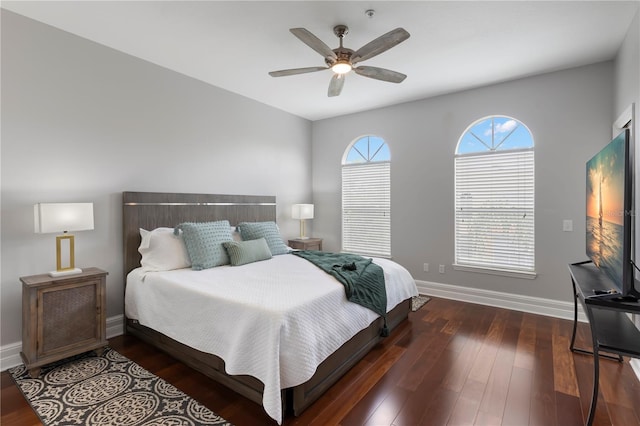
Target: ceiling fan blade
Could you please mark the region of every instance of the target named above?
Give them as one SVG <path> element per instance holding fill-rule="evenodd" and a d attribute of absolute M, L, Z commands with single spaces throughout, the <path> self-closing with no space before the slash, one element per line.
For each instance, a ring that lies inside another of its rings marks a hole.
<path fill-rule="evenodd" d="M 328 97 L 332 97 L 340 95 L 341 92 L 344 85 L 345 79 L 345 74 L 334 74 L 330 82 L 328 90 Z"/>
<path fill-rule="evenodd" d="M 359 49 L 355 52 L 351 59 L 353 63 L 363 61 L 371 58 L 380 54 L 402 42 L 409 38 L 410 34 L 402 28 L 397 28 L 375 39 Z"/>
<path fill-rule="evenodd" d="M 402 82 L 406 77 L 406 75 L 398 72 L 382 68 L 375 67 L 369 66 L 360 66 L 353 69 L 358 74 L 367 77 L 375 79 L 389 82 L 398 83 Z"/>
<path fill-rule="evenodd" d="M 289 30 L 293 34 L 303 42 L 324 57 L 329 58 L 336 59 L 337 57 L 333 50 L 322 41 L 313 34 L 304 28 L 293 28 Z"/>
<path fill-rule="evenodd" d="M 320 71 L 328 69 L 328 67 L 308 67 L 304 68 L 288 69 L 282 70 L 268 72 L 273 77 L 289 76 L 294 75 Z"/>

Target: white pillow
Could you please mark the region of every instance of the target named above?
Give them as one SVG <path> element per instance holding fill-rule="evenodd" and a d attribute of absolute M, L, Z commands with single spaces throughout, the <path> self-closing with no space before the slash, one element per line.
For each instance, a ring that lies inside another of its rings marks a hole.
<path fill-rule="evenodd" d="M 138 250 L 142 256 L 141 262 L 142 270 L 146 272 L 157 271 L 164 271 L 191 267 L 191 263 L 182 236 L 175 236 L 173 228 L 159 228 L 149 231 L 140 228 L 141 242 Z"/>

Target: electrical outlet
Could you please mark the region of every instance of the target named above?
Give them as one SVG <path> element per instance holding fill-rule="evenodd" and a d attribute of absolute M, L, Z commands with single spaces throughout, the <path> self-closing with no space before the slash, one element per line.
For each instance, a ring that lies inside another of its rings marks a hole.
<path fill-rule="evenodd" d="M 444 274 L 445 272 L 445 265 L 440 264 L 439 267 L 439 273 Z"/>
<path fill-rule="evenodd" d="M 566 232 L 572 232 L 573 230 L 573 223 L 571 219 L 567 219 L 563 220 L 563 231 Z"/>
<path fill-rule="evenodd" d="M 424 272 L 429 272 L 429 263 L 425 263 L 424 262 L 423 267 Z"/>

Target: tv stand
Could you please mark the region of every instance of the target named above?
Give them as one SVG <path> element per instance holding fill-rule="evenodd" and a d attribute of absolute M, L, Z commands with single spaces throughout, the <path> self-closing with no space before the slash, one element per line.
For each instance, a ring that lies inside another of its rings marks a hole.
<path fill-rule="evenodd" d="M 599 358 L 601 357 L 623 362 L 623 356 L 640 358 L 640 331 L 632 322 L 627 313 L 640 314 L 640 303 L 637 299 L 621 297 L 607 293 L 613 286 L 610 279 L 590 261 L 569 264 L 573 288 L 574 298 L 574 316 L 573 331 L 570 346 L 572 352 L 592 355 L 594 360 L 594 370 L 593 391 L 589 413 L 586 424 L 592 426 L 597 402 L 599 382 Z M 584 309 L 589 322 L 592 338 L 593 351 L 574 347 L 577 323 L 578 300 Z M 615 355 L 604 354 L 600 351 Z"/>

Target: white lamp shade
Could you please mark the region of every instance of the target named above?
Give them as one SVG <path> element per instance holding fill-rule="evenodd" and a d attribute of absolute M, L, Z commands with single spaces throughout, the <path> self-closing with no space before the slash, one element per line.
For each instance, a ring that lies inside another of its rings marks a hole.
<path fill-rule="evenodd" d="M 90 230 L 94 229 L 93 203 L 40 203 L 34 205 L 34 233 L 48 233 L 74 231 Z"/>
<path fill-rule="evenodd" d="M 292 219 L 314 219 L 314 204 L 294 204 L 292 207 Z"/>

